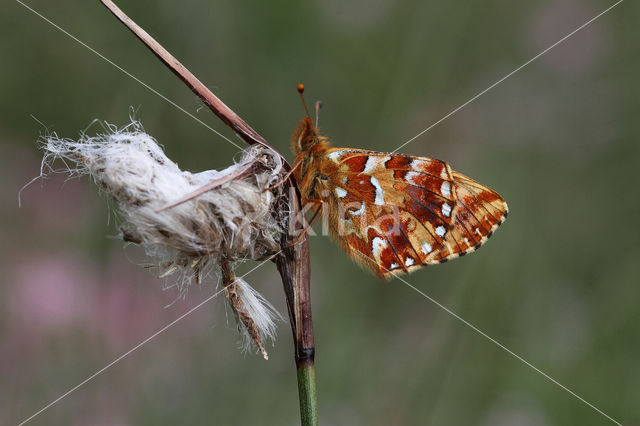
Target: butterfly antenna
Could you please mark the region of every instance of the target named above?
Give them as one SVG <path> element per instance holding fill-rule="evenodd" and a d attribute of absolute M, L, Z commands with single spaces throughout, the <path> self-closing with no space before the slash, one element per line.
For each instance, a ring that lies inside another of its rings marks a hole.
<path fill-rule="evenodd" d="M 319 111 L 322 107 L 322 102 L 320 101 L 316 101 L 315 106 L 315 127 L 318 127 L 319 117 Z"/>
<path fill-rule="evenodd" d="M 304 85 L 302 84 L 298 84 L 297 89 L 300 95 L 304 108 L 308 118 L 311 120 L 310 114 L 305 101 L 303 93 L 304 93 Z"/>

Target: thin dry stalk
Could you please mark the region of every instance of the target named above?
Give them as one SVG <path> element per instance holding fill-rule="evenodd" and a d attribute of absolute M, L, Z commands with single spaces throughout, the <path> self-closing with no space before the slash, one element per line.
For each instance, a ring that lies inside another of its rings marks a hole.
<path fill-rule="evenodd" d="M 302 421 L 304 425 L 317 424 L 317 406 L 315 394 L 314 345 L 310 297 L 310 269 L 308 239 L 304 238 L 302 242 L 291 247 L 296 238 L 295 233 L 283 232 L 280 243 L 282 251 L 275 260 L 283 282 L 294 340 L 296 365 L 298 369 L 298 378 Z M 273 149 L 266 140 L 221 101 L 175 58 L 117 7 L 111 0 L 100 0 L 104 5 L 130 30 L 210 108 L 219 118 L 249 144 L 260 144 Z M 294 219 L 300 214 L 299 190 L 293 180 L 287 180 L 284 185 L 286 189 L 278 203 L 279 209 L 272 213 L 278 217 L 287 212 L 287 221 L 294 221 L 294 228 L 302 230 L 301 224 Z M 285 162 L 285 170 L 290 171 L 289 164 Z"/>

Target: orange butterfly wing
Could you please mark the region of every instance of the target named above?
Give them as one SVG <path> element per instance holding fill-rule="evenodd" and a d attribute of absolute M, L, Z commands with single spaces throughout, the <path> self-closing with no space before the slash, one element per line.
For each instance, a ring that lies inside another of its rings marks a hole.
<path fill-rule="evenodd" d="M 444 162 L 429 158 L 342 148 L 325 148 L 318 159 L 316 173 L 323 178 L 315 180 L 310 198 L 318 198 L 329 204 L 329 231 L 353 258 L 370 268 L 379 276 L 386 277 L 399 272 L 409 272 L 429 264 L 441 263 L 473 251 L 483 244 L 506 218 L 508 210 L 507 204 L 496 192 L 453 170 Z"/>

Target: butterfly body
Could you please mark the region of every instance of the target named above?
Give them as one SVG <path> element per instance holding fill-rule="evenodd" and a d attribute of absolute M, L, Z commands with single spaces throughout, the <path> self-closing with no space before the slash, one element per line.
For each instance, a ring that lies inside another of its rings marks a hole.
<path fill-rule="evenodd" d="M 445 162 L 430 158 L 347 148 L 332 148 L 326 138 L 320 136 L 311 119 L 304 118 L 292 136 L 293 150 L 297 155 L 294 176 L 300 189 L 303 205 L 310 202 L 321 203 L 328 209 L 328 225 L 330 233 L 355 260 L 371 269 L 380 277 L 387 278 L 397 273 L 407 273 L 429 264 L 441 263 L 473 251 L 483 244 L 506 218 L 508 210 L 506 202 L 494 191 L 455 171 Z"/>

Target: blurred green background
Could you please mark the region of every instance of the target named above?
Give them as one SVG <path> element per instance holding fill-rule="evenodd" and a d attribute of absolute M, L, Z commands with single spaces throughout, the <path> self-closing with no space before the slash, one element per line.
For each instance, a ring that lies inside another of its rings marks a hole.
<path fill-rule="evenodd" d="M 640 275 L 638 169 L 640 154 L 639 5 L 629 0 L 405 147 L 402 152 L 439 158 L 503 194 L 512 211 L 506 223 L 479 253 L 409 275 L 407 280 L 625 425 L 640 423 Z M 238 150 L 14 1 L 6 1 L 0 15 L 0 169 L 1 187 L 0 330 L 0 423 L 15 425 L 213 293 L 215 276 L 169 307 L 177 294 L 160 289 L 167 284 L 139 266 L 145 257 L 113 237 L 117 230 L 104 202 L 87 178 L 65 182 L 65 175 L 34 183 L 22 193 L 22 208 L 18 208 L 17 191 L 39 173 L 41 156 L 35 141 L 45 129 L 34 117 L 60 136 L 74 137 L 95 118 L 126 125 L 131 105 L 147 130 L 184 169 L 196 171 L 227 166 Z M 289 136 L 303 113 L 294 85 L 304 81 L 308 101 L 323 100 L 320 127 L 338 145 L 390 151 L 609 6 L 613 1 L 492 1 L 336 0 L 308 2 L 122 0 L 117 3 L 279 150 L 289 155 Z M 322 425 L 596 425 L 613 423 L 397 280 L 384 282 L 357 267 L 328 237 L 311 238 L 313 307 L 320 411 Z M 269 361 L 238 351 L 234 320 L 221 297 L 207 304 L 31 421 L 35 425 L 203 425 L 216 424 L 295 425 L 299 420 L 290 328 L 283 322 Z M 207 123 L 233 138 L 232 134 L 97 1 L 60 1 L 28 0 L 28 4 Z M 245 278 L 285 314 L 284 298 L 276 269 L 269 263 Z"/>

